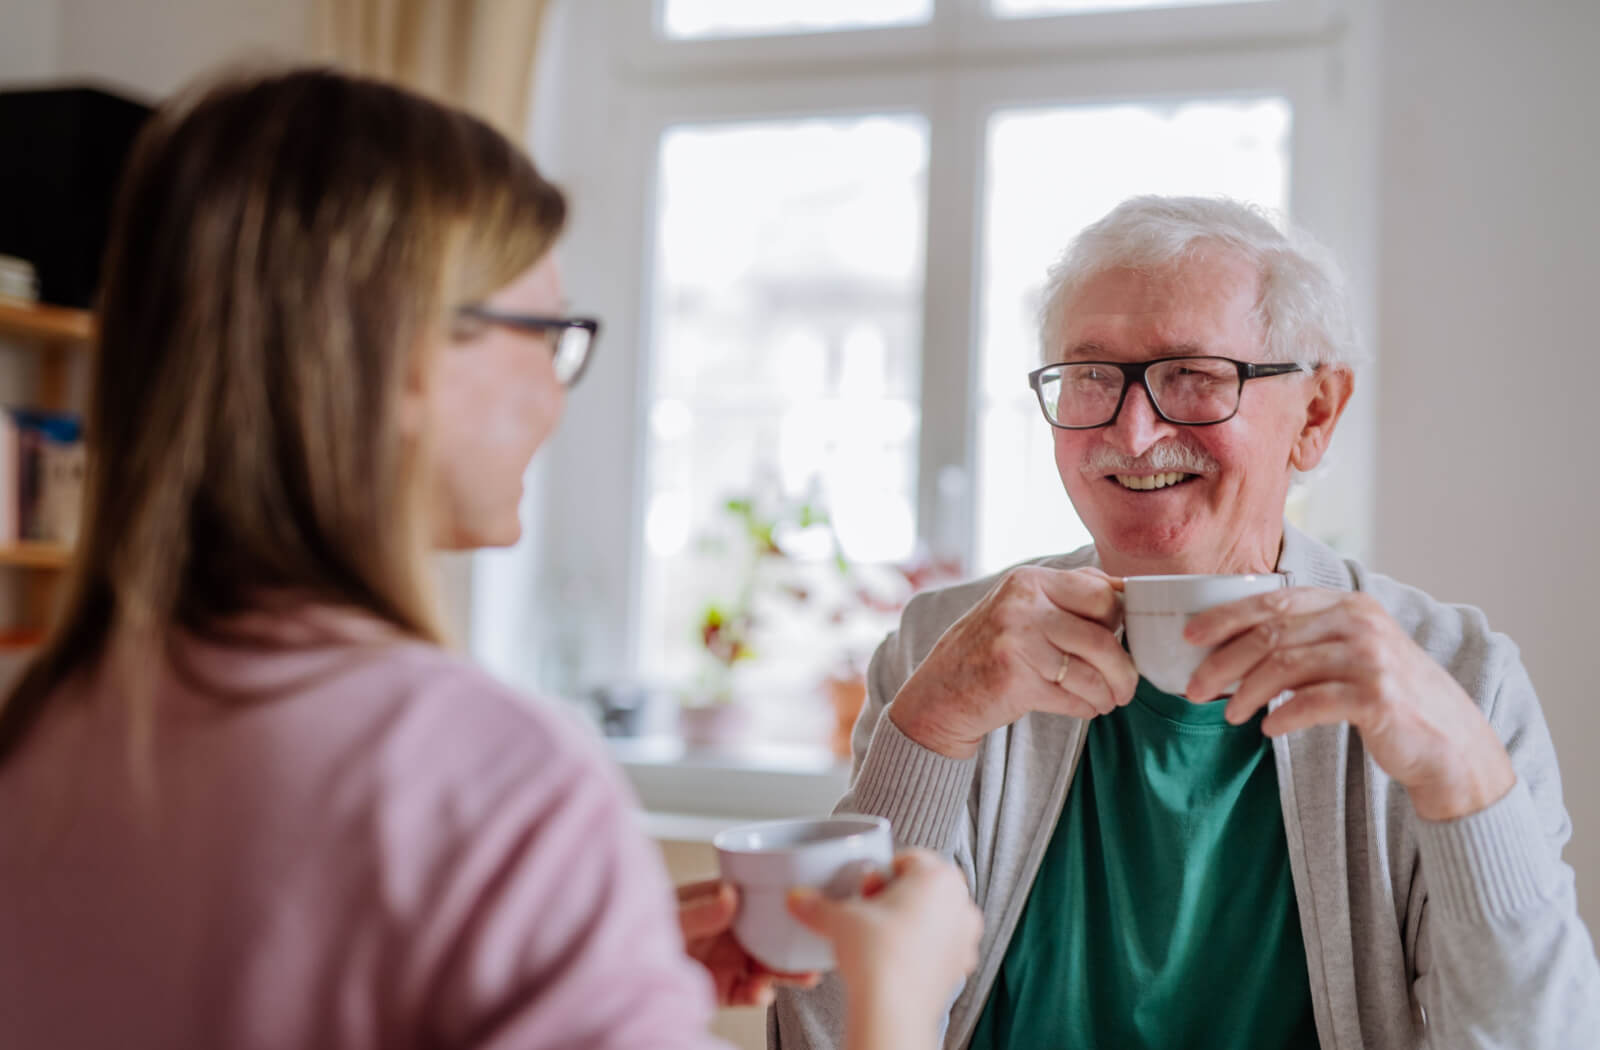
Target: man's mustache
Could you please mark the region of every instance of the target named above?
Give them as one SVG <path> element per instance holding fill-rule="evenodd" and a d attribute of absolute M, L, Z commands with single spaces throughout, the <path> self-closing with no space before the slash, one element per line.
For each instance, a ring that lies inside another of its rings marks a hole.
<path fill-rule="evenodd" d="M 1221 465 L 1205 451 L 1168 440 L 1155 446 L 1134 458 L 1105 447 L 1096 448 L 1080 468 L 1085 475 L 1102 476 L 1115 474 L 1168 473 L 1210 474 L 1216 472 Z"/>

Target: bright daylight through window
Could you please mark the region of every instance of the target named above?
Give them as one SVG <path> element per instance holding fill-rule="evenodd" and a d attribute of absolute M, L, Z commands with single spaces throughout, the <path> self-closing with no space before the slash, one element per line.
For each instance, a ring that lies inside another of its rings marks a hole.
<path fill-rule="evenodd" d="M 1051 433 L 1026 378 L 1039 362 L 1037 319 L 1046 274 L 1077 232 L 1129 196 L 1148 193 L 1228 196 L 1337 234 L 1343 209 L 1340 124 L 1326 70 L 1330 49 L 1292 19 L 1310 0 L 1245 0 L 1215 5 L 1215 17 L 1158 19 L 1150 11 L 1193 4 L 1128 0 L 619 0 L 616 17 L 583 20 L 595 35 L 567 46 L 600 49 L 626 17 L 637 21 L 590 73 L 607 81 L 617 115 L 573 170 L 606 171 L 631 209 L 615 209 L 606 259 L 643 254 L 637 267 L 588 273 L 589 287 L 609 288 L 620 334 L 599 365 L 627 378 L 613 392 L 624 426 L 593 425 L 582 441 L 626 442 L 629 471 L 600 477 L 573 460 L 554 494 L 625 525 L 544 539 L 546 570 L 575 582 L 550 598 L 552 623 L 615 643 L 573 645 L 561 691 L 586 692 L 598 683 L 652 691 L 685 727 L 707 709 L 740 708 L 742 740 L 843 750 L 866 662 L 916 589 L 973 578 L 1088 542 L 1056 473 Z M 1242 10 L 1270 11 L 1285 34 L 1281 46 L 1246 36 Z M 1357 518 L 1364 491 L 1343 476 L 1333 504 L 1357 509 L 1317 534 L 1327 539 Z M 1092 39 L 1071 36 L 1096 11 Z"/>
<path fill-rule="evenodd" d="M 750 0 L 665 0 L 662 6 L 662 28 L 668 37 L 682 39 L 746 35 L 825 31 L 915 24 L 927 21 L 932 14 L 933 0 L 767 0 L 761 3 Z"/>
<path fill-rule="evenodd" d="M 1166 8 L 1217 4 L 1219 0 L 989 0 L 994 14 L 1003 18 L 1028 17 Z M 1220 0 L 1225 3 L 1239 4 L 1258 3 L 1265 0 Z"/>
<path fill-rule="evenodd" d="M 1040 364 L 1036 322 L 1046 271 L 1073 234 L 1131 194 L 1146 193 L 1230 196 L 1280 213 L 1288 207 L 1291 112 L 1286 99 L 1271 98 L 1100 105 L 1005 111 L 993 116 L 988 127 L 980 327 L 982 391 L 978 421 L 976 569 L 989 572 L 1045 552 L 1072 549 L 1090 539 L 1063 496 L 1053 457 L 1052 433 L 1042 423 L 1033 393 L 1020 378 Z"/>
<path fill-rule="evenodd" d="M 865 564 L 906 559 L 915 549 L 915 464 L 927 144 L 926 121 L 913 115 L 673 127 L 662 137 L 658 185 L 653 387 L 649 408 L 642 657 L 646 673 L 716 693 L 732 684 L 716 679 L 725 665 L 705 658 L 705 631 L 718 616 L 732 635 L 774 582 L 764 564 L 755 579 L 768 528 L 792 555 L 822 537 L 806 537 L 803 516 L 829 512 L 841 556 Z M 761 671 L 765 689 L 804 688 L 806 668 L 827 657 L 828 623 L 802 628 L 818 602 L 795 601 L 765 617 L 785 624 L 784 638 L 754 636 L 740 641 L 769 657 L 738 669 L 744 678 Z M 820 564 L 820 578 L 786 580 L 778 594 L 805 589 L 823 600 L 836 553 L 826 544 L 809 561 Z"/>

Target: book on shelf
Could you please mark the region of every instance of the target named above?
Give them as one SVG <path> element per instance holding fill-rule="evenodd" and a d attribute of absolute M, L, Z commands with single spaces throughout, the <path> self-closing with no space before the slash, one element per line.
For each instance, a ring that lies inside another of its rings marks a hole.
<path fill-rule="evenodd" d="M 79 529 L 85 470 L 85 450 L 80 419 L 72 414 L 16 408 L 0 409 L 0 545 L 34 542 L 66 547 L 75 543 Z"/>

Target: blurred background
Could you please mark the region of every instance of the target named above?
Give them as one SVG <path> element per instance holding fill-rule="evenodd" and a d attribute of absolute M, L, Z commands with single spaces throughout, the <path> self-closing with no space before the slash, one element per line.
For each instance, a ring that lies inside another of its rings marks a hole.
<path fill-rule="evenodd" d="M 602 342 L 559 435 L 531 470 L 520 546 L 442 564 L 462 645 L 510 681 L 567 700 L 604 728 L 642 795 L 648 823 L 681 871 L 704 863 L 704 836 L 735 819 L 828 809 L 844 781 L 837 751 L 859 699 L 863 664 L 912 591 L 1080 545 L 1087 538 L 1063 495 L 1025 375 L 1036 356 L 1034 317 L 1046 268 L 1079 228 L 1134 192 L 1224 194 L 1257 203 L 1309 229 L 1342 260 L 1372 359 L 1325 470 L 1295 494 L 1290 516 L 1321 539 L 1443 599 L 1475 604 L 1520 644 L 1555 735 L 1576 833 L 1569 854 L 1591 922 L 1600 900 L 1600 706 L 1587 656 L 1600 625 L 1600 498 L 1577 475 L 1597 446 L 1592 288 L 1600 281 L 1600 151 L 1588 111 L 1599 90 L 1600 6 L 1551 0 L 1238 0 L 523 0 L 0 0 L 0 90 L 86 84 L 150 105 L 195 75 L 235 59 L 325 58 L 394 77 L 477 108 L 520 137 L 573 198 L 573 225 L 561 253 L 575 310 L 604 319 Z M 0 368 L 3 400 L 74 403 L 73 328 L 46 337 L 15 323 Z M 32 549 L 0 556 L 13 620 L 45 601 L 52 561 Z"/>

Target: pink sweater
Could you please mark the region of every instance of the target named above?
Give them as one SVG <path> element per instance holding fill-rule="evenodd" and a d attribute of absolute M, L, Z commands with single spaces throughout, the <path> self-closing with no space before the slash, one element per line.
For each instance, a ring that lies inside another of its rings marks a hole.
<path fill-rule="evenodd" d="M 272 627 L 302 644 L 287 652 L 189 643 L 185 650 L 195 673 L 261 698 L 218 705 L 175 676 L 159 685 L 151 751 L 154 794 L 142 798 L 128 772 L 129 734 L 114 681 L 74 685 L 0 773 L 0 1045 L 19 1048 L 489 1047 L 520 1048 L 703 1047 L 713 1003 L 707 976 L 684 955 L 662 862 L 634 824 L 628 792 L 593 740 L 559 712 L 531 706 L 474 668 L 433 647 L 389 640 L 363 620 L 324 611 Z"/>

